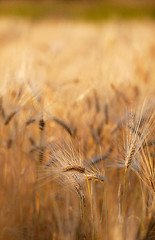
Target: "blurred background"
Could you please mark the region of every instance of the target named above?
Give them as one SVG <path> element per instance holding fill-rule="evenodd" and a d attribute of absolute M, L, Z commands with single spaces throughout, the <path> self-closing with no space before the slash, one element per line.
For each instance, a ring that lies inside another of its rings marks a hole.
<path fill-rule="evenodd" d="M 0 15 L 17 16 L 36 18 L 48 17 L 55 18 L 68 18 L 86 20 L 101 20 L 105 18 L 114 17 L 118 17 L 129 18 L 133 17 L 140 18 L 144 17 L 155 18 L 155 0 L 126 0 L 128 1 L 122 0 L 24 0 L 0 0 Z"/>

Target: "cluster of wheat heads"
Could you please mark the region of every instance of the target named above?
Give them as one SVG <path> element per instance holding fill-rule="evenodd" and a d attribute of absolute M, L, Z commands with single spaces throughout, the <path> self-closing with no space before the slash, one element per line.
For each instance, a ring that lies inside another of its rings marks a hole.
<path fill-rule="evenodd" d="M 155 177 L 154 132 L 155 122 L 154 109 L 155 105 L 153 96 L 150 100 L 143 100 L 136 95 L 132 102 L 129 96 L 124 94 L 113 85 L 111 86 L 114 94 L 105 101 L 98 93 L 97 88 L 85 93 L 68 108 L 65 104 L 50 110 L 49 105 L 46 107 L 44 95 L 34 92 L 29 83 L 27 89 L 22 86 L 9 92 L 0 98 L 0 115 L 1 121 L 0 130 L 1 138 L 0 142 L 1 166 L 1 195 L 0 199 L 1 207 L 0 217 L 1 239 L 120 239 L 137 239 L 142 240 L 153 239 L 155 232 L 154 218 L 155 210 Z"/>

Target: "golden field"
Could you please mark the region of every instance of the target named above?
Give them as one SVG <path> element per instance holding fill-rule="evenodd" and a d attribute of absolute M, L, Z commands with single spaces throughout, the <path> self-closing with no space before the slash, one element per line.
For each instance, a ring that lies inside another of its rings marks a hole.
<path fill-rule="evenodd" d="M 38 21 L 0 18 L 0 84 L 0 194 L 0 239 L 14 240 L 25 240 L 29 239 L 38 240 L 76 239 L 123 240 L 146 240 L 153 239 L 155 235 L 155 155 L 154 148 L 155 118 L 154 114 L 155 100 L 155 43 L 154 39 L 155 27 L 155 22 L 150 20 L 132 20 L 128 21 L 110 20 L 93 24 L 80 21 L 44 20 Z"/>

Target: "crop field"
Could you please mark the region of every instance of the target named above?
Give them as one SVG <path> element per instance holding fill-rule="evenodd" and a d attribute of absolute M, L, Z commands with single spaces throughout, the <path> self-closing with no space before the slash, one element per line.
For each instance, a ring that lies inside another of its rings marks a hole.
<path fill-rule="evenodd" d="M 116 20 L 111 19 L 98 22 L 76 21 L 57 19 L 32 20 L 0 17 L 0 207 L 0 239 L 5 240 L 96 240 L 153 240 L 155 236 L 155 21 L 150 19 Z"/>

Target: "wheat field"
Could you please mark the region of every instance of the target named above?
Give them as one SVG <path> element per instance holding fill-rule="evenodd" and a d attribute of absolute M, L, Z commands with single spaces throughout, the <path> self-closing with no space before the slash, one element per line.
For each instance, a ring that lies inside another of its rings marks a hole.
<path fill-rule="evenodd" d="M 155 141 L 155 65 L 155 22 L 150 20 L 108 21 L 97 23 L 91 23 L 62 20 L 46 20 L 34 21 L 0 18 L 0 27 L 0 137 L 0 239 L 5 240 L 60 240 L 80 240 L 84 239 L 107 240 L 153 240 L 155 236 L 155 153 L 154 149 Z"/>

